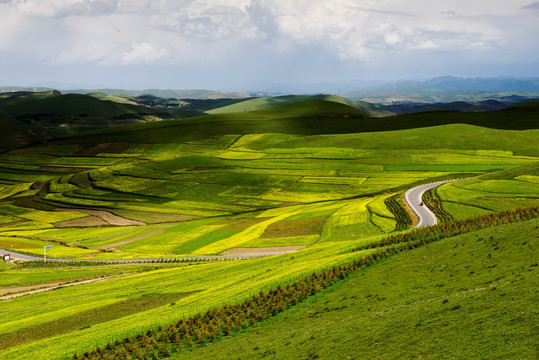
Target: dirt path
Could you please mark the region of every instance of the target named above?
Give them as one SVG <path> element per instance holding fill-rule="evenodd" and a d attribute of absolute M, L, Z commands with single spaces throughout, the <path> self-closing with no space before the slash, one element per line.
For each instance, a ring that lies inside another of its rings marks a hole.
<path fill-rule="evenodd" d="M 23 296 L 49 291 L 56 289 L 60 287 L 66 287 L 85 284 L 97 282 L 105 281 L 125 276 L 130 274 L 121 274 L 107 277 L 85 280 L 76 282 L 62 283 L 51 283 L 25 287 L 6 289 L 1 289 L 0 293 L 5 292 L 11 292 L 21 290 L 25 290 L 25 288 L 33 288 L 35 289 L 22 292 L 16 292 L 18 293 L 2 296 L 0 296 L 0 300 L 11 300 L 11 299 Z"/>

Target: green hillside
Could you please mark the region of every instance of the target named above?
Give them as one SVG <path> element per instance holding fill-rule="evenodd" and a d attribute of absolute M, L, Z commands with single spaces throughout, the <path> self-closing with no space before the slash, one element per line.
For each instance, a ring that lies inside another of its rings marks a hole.
<path fill-rule="evenodd" d="M 36 145 L 0 153 L 0 248 L 42 256 L 45 244 L 53 244 L 47 257 L 84 260 L 73 264 L 33 263 L 0 267 L 0 294 L 23 296 L 0 299 L 0 359 L 62 359 L 111 344 L 135 344 L 181 319 L 198 318 L 208 310 L 245 302 L 262 289 L 267 291 L 378 251 L 382 240 L 407 234 L 415 223 L 403 203 L 403 193 L 413 186 L 443 179 L 461 179 L 436 188 L 432 195 L 448 218 L 459 219 L 539 205 L 537 103 L 492 112 L 472 113 L 446 111 L 376 118 L 342 103 L 320 100 L 308 100 L 251 111 L 131 124 L 71 135 Z M 249 333 L 188 353 L 198 357 L 216 356 L 211 349 L 218 349 L 226 358 L 235 340 L 246 357 L 323 358 L 331 355 L 322 349 L 336 343 L 348 357 L 353 348 L 384 358 L 453 355 L 458 358 L 528 356 L 538 330 L 531 325 L 535 266 L 530 267 L 537 241 L 525 236 L 534 233 L 537 220 L 510 225 L 520 219 L 514 211 L 496 215 L 505 225 L 470 233 L 393 256 L 382 265 L 369 268 L 333 292 L 319 290 L 319 297 L 305 309 L 283 309 L 276 322 L 256 325 Z M 93 98 L 96 108 L 83 109 L 122 117 L 108 103 Z M 149 263 L 136 265 L 109 266 L 104 262 L 130 259 Z M 46 287 L 49 291 L 32 294 L 26 292 L 33 286 Z M 472 232 L 464 219 L 457 229 Z M 118 103 L 124 113 L 137 108 Z M 195 335 L 202 344 L 207 332 Z M 463 343 L 461 349 L 452 349 L 450 344 Z M 76 105 L 62 108 L 77 111 Z M 156 356 L 165 355 L 161 346 Z M 431 239 L 441 235 L 433 231 Z"/>
<path fill-rule="evenodd" d="M 40 92 L 36 92 L 20 91 L 16 92 L 0 93 L 0 106 L 3 106 L 20 102 L 22 101 L 43 99 L 55 96 L 59 96 L 62 94 L 54 89 L 50 91 Z"/>
<path fill-rule="evenodd" d="M 38 127 L 20 122 L 14 119 L 10 116 L 0 111 L 0 150 L 19 147 L 39 142 L 43 139 L 43 135 Z"/>
<path fill-rule="evenodd" d="M 92 96 L 73 94 L 63 95 L 55 91 L 41 93 L 19 92 L 0 95 L 0 127 L 3 131 L 0 137 L 3 149 L 21 146 L 63 135 L 90 130 L 134 123 L 168 119 L 174 116 L 171 111 L 152 109 L 126 103 L 111 102 L 106 95 L 102 100 Z"/>
<path fill-rule="evenodd" d="M 104 101 L 111 101 L 119 103 L 129 104 L 133 105 L 137 105 L 136 98 L 132 96 L 121 94 L 107 94 L 100 92 L 93 92 L 91 93 L 85 94 L 88 95 Z"/>
<path fill-rule="evenodd" d="M 354 101 L 335 95 L 322 95 L 290 95 L 273 97 L 269 97 L 249 99 L 226 106 L 207 111 L 208 114 L 221 114 L 225 113 L 249 111 L 256 110 L 299 102 L 309 100 L 321 100 L 335 102 L 350 106 L 362 111 L 372 116 L 388 116 L 394 114 L 390 112 L 382 109 L 379 109 L 372 104 L 361 101 Z"/>
<path fill-rule="evenodd" d="M 446 148 L 478 150 L 483 149 L 495 150 L 501 148 L 500 140 L 508 145 L 504 148 L 511 149 L 521 155 L 537 156 L 538 152 L 533 142 L 537 135 L 539 108 L 537 103 L 530 104 L 526 107 L 517 107 L 491 112 L 470 113 L 443 111 L 377 118 L 367 117 L 361 111 L 339 103 L 317 100 L 310 100 L 253 111 L 205 116 L 191 119 L 168 121 L 149 124 L 137 124 L 125 127 L 104 130 L 65 141 L 65 143 L 81 142 L 85 143 L 116 142 L 172 143 L 224 135 L 230 135 L 275 133 L 295 135 L 328 135 L 319 137 L 308 138 L 308 142 L 315 141 L 318 147 L 410 148 L 415 149 Z M 268 146 L 265 142 L 271 140 L 271 147 L 291 148 L 305 145 L 302 138 L 293 139 L 287 138 L 271 138 L 264 137 L 260 145 L 258 140 L 253 140 L 253 147 Z M 510 132 L 506 130 L 528 130 L 526 131 Z"/>
<path fill-rule="evenodd" d="M 538 220 L 481 231 L 444 240 L 438 243 L 395 256 L 381 264 L 369 269 L 315 300 L 312 296 L 309 303 L 280 316 L 277 321 L 270 319 L 245 332 L 190 352 L 186 349 L 173 359 L 255 359 L 269 357 L 283 359 L 390 359 L 394 358 L 451 359 L 508 358 L 531 359 L 536 355 L 538 329 L 533 320 L 538 316 L 536 290 L 539 285 L 537 263 L 534 253 L 539 245 Z"/>
<path fill-rule="evenodd" d="M 39 117 L 53 117 L 55 122 L 61 122 L 63 117 L 78 117 L 76 118 L 91 117 L 114 119 L 126 118 L 141 119 L 145 115 L 156 115 L 158 112 L 128 104 L 121 104 L 110 101 L 101 101 L 91 96 L 74 94 L 49 97 L 41 99 L 31 99 L 4 107 L 4 111 L 19 119 L 32 115 Z"/>

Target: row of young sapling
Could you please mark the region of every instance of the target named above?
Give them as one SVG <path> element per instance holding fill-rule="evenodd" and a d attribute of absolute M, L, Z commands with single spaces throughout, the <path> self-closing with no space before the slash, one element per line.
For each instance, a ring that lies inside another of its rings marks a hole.
<path fill-rule="evenodd" d="M 42 260 L 23 261 L 19 262 L 20 267 L 31 268 L 54 267 L 64 267 L 68 266 L 72 267 L 77 266 L 95 266 L 117 264 L 165 264 L 174 263 L 195 262 L 218 261 L 241 260 L 241 257 L 208 256 L 208 257 L 196 257 L 191 258 L 187 257 L 167 258 L 157 258 L 126 260 L 93 260 L 61 259 L 47 259 L 46 262 Z"/>
<path fill-rule="evenodd" d="M 426 191 L 422 197 L 426 205 L 433 211 L 437 218 L 442 222 L 448 222 L 453 220 L 453 216 L 443 209 L 442 202 L 437 193 L 437 188 L 433 188 Z"/>
<path fill-rule="evenodd" d="M 429 227 L 419 228 L 408 232 L 390 235 L 378 241 L 363 244 L 352 248 L 351 251 L 353 252 L 396 244 L 410 241 L 421 240 L 428 242 L 435 241 L 454 236 L 482 229 L 489 228 L 505 224 L 528 220 L 539 217 L 539 205 L 533 207 L 519 208 L 500 212 L 481 215 L 459 220 L 437 224 Z"/>
<path fill-rule="evenodd" d="M 395 217 L 396 223 L 395 230 L 403 230 L 409 228 L 412 224 L 412 220 L 410 216 L 404 207 L 402 198 L 402 194 L 397 194 L 392 196 L 385 199 L 384 202 L 386 206 Z"/>
<path fill-rule="evenodd" d="M 225 304 L 221 307 L 211 308 L 202 314 L 198 313 L 187 319 L 183 318 L 176 322 L 163 326 L 156 325 L 136 335 L 109 341 L 105 346 L 97 346 L 91 350 L 74 353 L 70 358 L 75 360 L 98 359 L 159 359 L 169 357 L 183 351 L 190 351 L 197 346 L 205 346 L 211 342 L 219 341 L 226 337 L 235 336 L 238 331 L 249 329 L 256 324 L 263 325 L 272 318 L 276 321 L 281 313 L 286 313 L 312 301 L 317 301 L 319 294 L 325 294 L 326 290 L 333 290 L 335 286 L 357 274 L 357 272 L 384 260 L 394 254 L 462 233 L 502 224 L 523 221 L 539 217 L 539 207 L 531 207 L 475 217 L 416 230 L 409 233 L 390 236 L 378 242 L 356 248 L 352 251 L 366 250 L 370 249 L 370 253 L 362 256 L 358 253 L 355 258 L 351 256 L 348 261 L 310 274 L 284 284 L 280 284 L 269 290 L 262 290 L 257 294 L 249 296 L 245 301 L 234 304 Z"/>

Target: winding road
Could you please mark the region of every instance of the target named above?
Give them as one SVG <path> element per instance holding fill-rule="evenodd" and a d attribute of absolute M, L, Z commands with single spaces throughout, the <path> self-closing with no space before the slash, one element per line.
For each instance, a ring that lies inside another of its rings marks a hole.
<path fill-rule="evenodd" d="M 423 204 L 422 199 L 424 192 L 433 188 L 437 187 L 441 185 L 456 180 L 448 180 L 427 184 L 422 185 L 409 189 L 405 194 L 405 199 L 408 204 L 411 208 L 417 215 L 419 219 L 419 223 L 414 227 L 417 228 L 435 225 L 437 224 L 437 220 L 435 215 L 427 206 Z"/>

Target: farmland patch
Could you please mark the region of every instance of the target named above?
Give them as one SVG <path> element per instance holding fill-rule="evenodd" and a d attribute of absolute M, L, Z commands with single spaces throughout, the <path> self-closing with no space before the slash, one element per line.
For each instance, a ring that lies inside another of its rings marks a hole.
<path fill-rule="evenodd" d="M 155 294 L 145 295 L 137 298 L 122 300 L 112 304 L 77 313 L 77 314 L 61 318 L 42 324 L 29 327 L 4 334 L 0 338 L 0 350 L 1 350 L 27 342 L 34 341 L 77 330 L 90 327 L 96 324 L 121 318 L 137 313 L 165 305 L 190 295 L 183 293 L 175 294 Z"/>
<path fill-rule="evenodd" d="M 265 256 L 276 255 L 298 251 L 306 247 L 306 245 L 301 246 L 290 246 L 268 247 L 264 247 L 242 248 L 235 248 L 229 249 L 221 253 L 220 255 L 237 256 Z"/>
<path fill-rule="evenodd" d="M 269 238 L 288 237 L 310 235 L 319 235 L 328 217 L 326 216 L 318 216 L 309 218 L 292 220 L 288 220 L 276 222 L 269 225 L 260 237 L 261 238 Z"/>
<path fill-rule="evenodd" d="M 56 209 L 56 211 L 64 211 L 77 212 L 90 215 L 101 219 L 105 222 L 110 225 L 117 226 L 137 226 L 146 225 L 145 223 L 138 221 L 132 220 L 118 216 L 106 211 L 98 210 L 74 209 Z M 64 223 L 64 227 L 66 227 Z"/>

